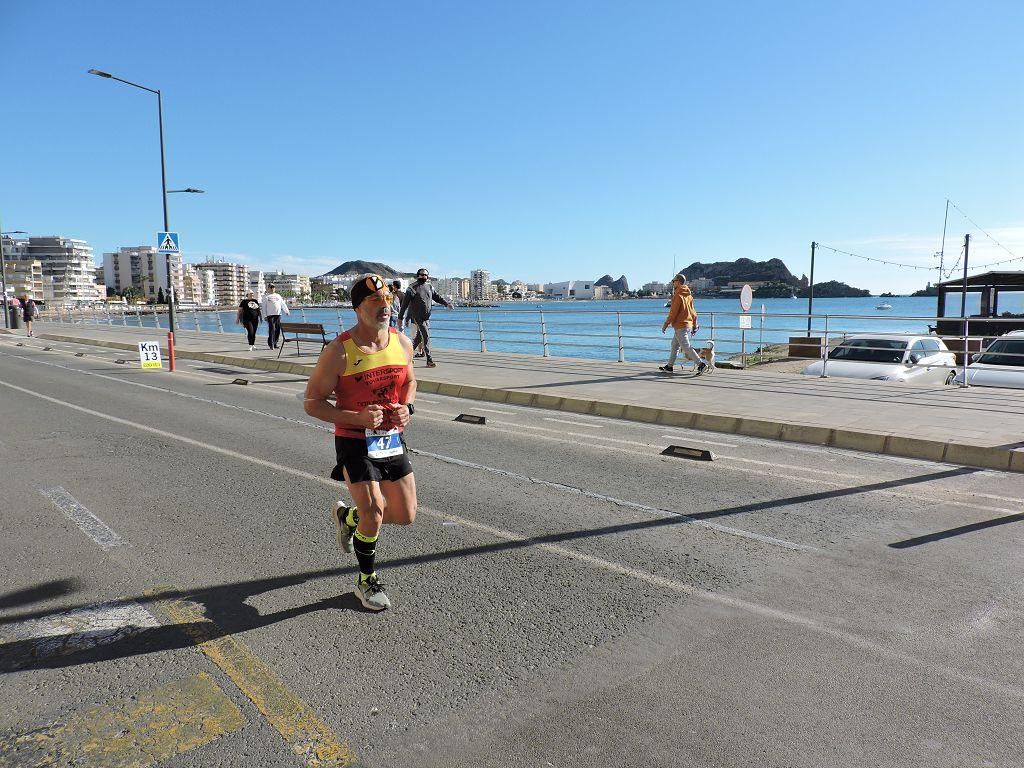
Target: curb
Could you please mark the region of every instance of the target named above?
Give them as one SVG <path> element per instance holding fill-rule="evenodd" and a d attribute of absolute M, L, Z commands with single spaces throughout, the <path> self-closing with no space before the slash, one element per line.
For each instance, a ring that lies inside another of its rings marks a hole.
<path fill-rule="evenodd" d="M 1015 472 L 1024 472 L 1024 451 L 1002 446 L 986 446 L 937 441 L 898 435 L 712 413 L 703 413 L 502 389 L 425 380 L 417 377 L 418 391 L 477 400 L 629 420 L 781 441 L 838 448 L 892 456 Z M 176 347 L 176 357 L 238 367 L 307 376 L 312 373 L 314 365 L 275 359 L 239 358 L 232 355 L 198 352 Z M 89 339 L 46 333 L 35 338 L 135 351 L 137 344 Z"/>

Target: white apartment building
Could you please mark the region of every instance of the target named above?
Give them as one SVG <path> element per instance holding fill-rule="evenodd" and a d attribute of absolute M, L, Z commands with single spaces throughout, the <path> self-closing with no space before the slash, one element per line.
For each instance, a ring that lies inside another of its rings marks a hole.
<path fill-rule="evenodd" d="M 209 284 L 210 278 L 203 278 L 203 303 L 207 305 L 230 306 L 237 306 L 249 289 L 249 271 L 247 265 L 218 260 L 209 260 L 193 265 L 199 272 L 210 272 L 212 276 L 212 285 Z"/>
<path fill-rule="evenodd" d="M 166 295 L 168 282 L 168 265 L 170 265 L 171 279 L 179 302 L 184 301 L 182 297 L 185 293 L 184 270 L 180 254 L 160 254 L 155 245 L 121 247 L 116 253 L 103 253 L 104 284 L 119 294 L 131 286 L 139 292 L 141 297 L 148 301 L 156 301 L 162 290 Z"/>
<path fill-rule="evenodd" d="M 595 295 L 594 285 L 594 281 L 590 280 L 574 280 L 547 284 L 545 287 L 545 297 L 549 299 L 593 299 Z"/>
<path fill-rule="evenodd" d="M 266 287 L 267 283 L 264 276 L 264 272 L 261 270 L 250 269 L 248 274 L 249 276 L 249 290 L 255 294 L 258 300 L 266 293 Z"/>
<path fill-rule="evenodd" d="M 491 301 L 496 299 L 496 290 L 490 279 L 490 272 L 487 270 L 472 270 L 470 276 L 470 294 L 469 298 L 474 301 Z"/>
<path fill-rule="evenodd" d="M 642 291 L 657 294 L 665 294 L 670 290 L 670 286 L 665 283 L 656 281 L 652 281 L 643 285 L 641 288 Z"/>
<path fill-rule="evenodd" d="M 203 287 L 202 278 L 198 270 L 192 265 L 184 265 L 183 270 L 183 288 L 179 295 L 179 302 L 183 304 L 189 304 L 199 306 L 203 304 Z"/>
<path fill-rule="evenodd" d="M 209 269 L 197 269 L 200 278 L 201 292 L 201 304 L 208 306 L 217 306 L 216 282 L 214 270 Z"/>
<path fill-rule="evenodd" d="M 43 299 L 43 275 L 41 262 L 37 260 L 14 260 L 6 259 L 5 264 L 7 294 L 20 297 L 27 295 L 33 299 Z"/>
<path fill-rule="evenodd" d="M 93 303 L 106 296 L 96 284 L 92 250 L 86 241 L 62 236 L 40 236 L 18 239 L 3 237 L 3 248 L 5 259 L 10 255 L 13 261 L 39 262 L 42 273 L 42 300 L 58 306 L 70 306 Z"/>
<path fill-rule="evenodd" d="M 309 299 L 311 295 L 311 284 L 309 276 L 279 272 L 265 273 L 265 280 L 267 287 L 271 284 L 275 285 L 277 292 L 281 294 L 286 298 L 291 297 L 299 299 Z"/>
<path fill-rule="evenodd" d="M 441 295 L 451 300 L 460 299 L 468 299 L 470 295 L 470 281 L 465 278 L 441 278 L 434 281 L 434 289 Z"/>

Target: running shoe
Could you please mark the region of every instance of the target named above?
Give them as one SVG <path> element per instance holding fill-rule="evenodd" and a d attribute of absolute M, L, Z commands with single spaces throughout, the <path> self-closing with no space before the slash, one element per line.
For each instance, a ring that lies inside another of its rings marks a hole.
<path fill-rule="evenodd" d="M 421 358 L 425 357 L 425 353 L 420 352 L 416 352 L 415 354 L 414 352 L 414 358 Z"/>
<path fill-rule="evenodd" d="M 346 524 L 346 518 L 350 508 L 342 501 L 337 501 L 332 516 L 335 524 L 337 536 L 337 541 L 340 548 L 347 553 L 351 553 L 354 551 L 353 544 L 353 537 L 357 527 Z"/>
<path fill-rule="evenodd" d="M 673 366 L 671 365 L 664 365 L 664 366 L 657 367 L 659 371 L 667 373 L 673 373 Z"/>
<path fill-rule="evenodd" d="M 432 360 L 428 359 L 426 365 L 427 368 L 432 368 L 436 367 L 437 364 Z"/>
<path fill-rule="evenodd" d="M 697 375 L 703 374 L 707 371 L 709 367 L 706 362 L 701 362 L 698 366 L 696 371 Z"/>
<path fill-rule="evenodd" d="M 355 591 L 356 595 L 364 607 L 374 611 L 378 611 L 386 609 L 390 607 L 390 602 L 384 590 L 384 586 L 375 574 L 365 580 L 360 580 Z"/>

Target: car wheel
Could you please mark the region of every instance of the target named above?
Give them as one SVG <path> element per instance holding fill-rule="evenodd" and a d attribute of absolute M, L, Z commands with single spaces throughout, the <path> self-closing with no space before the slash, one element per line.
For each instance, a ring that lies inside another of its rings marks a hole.
<path fill-rule="evenodd" d="M 945 379 L 944 384 L 948 386 L 949 385 L 953 385 L 955 381 L 956 377 L 956 371 L 951 371 Z"/>

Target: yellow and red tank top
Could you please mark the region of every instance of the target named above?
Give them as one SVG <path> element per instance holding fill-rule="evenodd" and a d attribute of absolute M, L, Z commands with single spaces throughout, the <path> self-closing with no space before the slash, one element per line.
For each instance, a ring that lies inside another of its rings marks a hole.
<path fill-rule="evenodd" d="M 345 369 L 335 386 L 336 407 L 343 410 L 358 411 L 371 404 L 387 405 L 405 403 L 408 357 L 398 338 L 396 329 L 390 327 L 387 347 L 373 353 L 368 353 L 360 349 L 352 339 L 348 330 L 340 336 L 346 356 Z M 335 424 L 335 435 L 354 438 L 365 438 L 365 432 L 363 428 L 350 425 Z M 379 429 L 402 429 L 388 419 L 386 410 L 384 422 Z"/>

